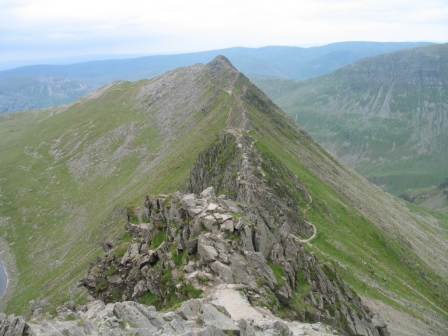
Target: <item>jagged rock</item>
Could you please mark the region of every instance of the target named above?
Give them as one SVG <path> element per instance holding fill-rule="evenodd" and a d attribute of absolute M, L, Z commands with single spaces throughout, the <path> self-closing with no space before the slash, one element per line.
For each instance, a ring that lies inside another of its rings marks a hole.
<path fill-rule="evenodd" d="M 191 240 L 185 241 L 185 247 L 189 255 L 191 255 L 197 253 L 198 245 L 198 239 L 196 238 Z"/>
<path fill-rule="evenodd" d="M 147 275 L 146 280 L 147 278 L 146 286 L 149 291 L 153 294 L 158 295 L 156 296 L 161 297 L 160 290 L 160 280 L 162 276 L 162 271 L 160 270 L 152 270 L 147 273 Z"/>
<path fill-rule="evenodd" d="M 206 209 L 207 212 L 214 212 L 218 209 L 219 205 L 214 203 L 209 203 L 209 204 Z"/>
<path fill-rule="evenodd" d="M 240 329 L 241 333 L 240 335 L 243 336 L 256 336 L 256 333 L 254 328 L 244 319 L 240 319 L 239 321 L 238 319 L 238 325 Z"/>
<path fill-rule="evenodd" d="M 292 292 L 291 287 L 290 287 L 288 282 L 284 282 L 280 287 L 275 290 L 275 294 L 278 299 L 282 304 L 287 305 L 289 304 L 292 298 Z"/>
<path fill-rule="evenodd" d="M 291 335 L 292 333 L 289 328 L 284 322 L 280 321 L 275 321 L 274 323 L 274 327 L 280 334 L 281 335 Z"/>
<path fill-rule="evenodd" d="M 258 276 L 264 278 L 267 284 L 272 291 L 275 287 L 277 285 L 277 281 L 274 274 L 272 270 L 267 263 L 263 255 L 259 252 L 255 252 L 245 251 L 244 254 L 245 254 L 248 265 L 257 272 Z"/>
<path fill-rule="evenodd" d="M 208 215 L 202 218 L 202 222 L 206 229 L 211 230 L 209 231 L 216 230 L 218 227 L 216 223 L 218 223 L 217 222 L 214 216 L 210 215 Z"/>
<path fill-rule="evenodd" d="M 213 246 L 207 245 L 205 237 L 202 235 L 198 238 L 198 243 L 197 247 L 198 251 L 198 255 L 201 261 L 201 263 L 205 263 L 214 261 L 216 260 L 218 256 L 218 252 L 217 251 Z"/>
<path fill-rule="evenodd" d="M 130 246 L 127 251 L 122 258 L 120 263 L 123 265 L 124 265 L 129 261 L 133 260 L 134 259 L 139 255 L 141 243 L 135 243 Z"/>
<path fill-rule="evenodd" d="M 232 269 L 234 276 L 234 283 L 248 284 L 255 280 L 253 278 L 249 273 L 249 270 L 247 266 L 247 262 L 246 260 L 242 255 L 238 254 L 231 254 L 230 259 L 230 268 Z"/>
<path fill-rule="evenodd" d="M 176 311 L 180 316 L 186 320 L 192 320 L 201 319 L 205 327 L 206 326 L 213 326 L 225 332 L 239 332 L 240 330 L 238 326 L 228 317 L 224 314 L 218 311 L 213 305 L 201 302 L 203 300 L 199 300 L 190 300 L 182 304 L 180 308 Z"/>
<path fill-rule="evenodd" d="M 210 325 L 198 331 L 197 334 L 199 336 L 227 336 L 228 334 L 223 332 L 219 329 L 216 327 L 212 325 Z"/>
<path fill-rule="evenodd" d="M 174 334 L 175 335 L 187 335 L 191 333 L 192 332 L 191 328 L 187 325 L 182 317 L 177 314 L 173 312 L 168 312 L 170 313 L 163 314 L 162 317 L 167 323 L 165 323 L 164 328 L 164 332 L 168 335 Z"/>
<path fill-rule="evenodd" d="M 190 194 L 183 196 L 181 200 L 183 205 L 188 209 L 188 208 L 192 208 L 196 207 L 196 196 L 193 194 Z"/>
<path fill-rule="evenodd" d="M 190 216 L 190 217 L 194 217 L 198 215 L 202 212 L 202 208 L 198 207 L 190 207 L 192 208 L 188 208 L 188 212 Z"/>
<path fill-rule="evenodd" d="M 149 265 L 153 265 L 157 262 L 158 258 L 158 256 L 157 252 L 153 250 L 150 250 L 146 253 L 142 254 L 137 257 L 136 262 L 138 267 L 141 268 L 149 264 Z M 147 245 L 143 245 L 141 246 L 145 246 Z"/>
<path fill-rule="evenodd" d="M 146 283 L 144 280 L 140 280 L 134 288 L 134 290 L 132 296 L 133 300 L 134 298 L 138 298 L 140 297 L 147 292 L 147 288 Z"/>
<path fill-rule="evenodd" d="M 269 258 L 276 263 L 280 263 L 284 261 L 284 248 L 278 243 L 274 243 Z"/>
<path fill-rule="evenodd" d="M 231 220 L 226 220 L 221 226 L 221 231 L 228 231 L 233 232 L 235 227 L 234 224 L 235 223 Z"/>
<path fill-rule="evenodd" d="M 233 273 L 232 269 L 228 266 L 218 261 L 216 261 L 210 264 L 210 268 L 217 274 L 220 279 L 224 281 L 224 283 L 232 284 L 233 282 Z"/>
<path fill-rule="evenodd" d="M 246 225 L 245 224 L 244 229 L 241 233 L 241 238 L 243 242 L 243 249 L 246 251 L 250 251 L 254 252 L 255 250 L 254 246 L 253 245 L 252 230 L 250 226 Z"/>
<path fill-rule="evenodd" d="M 149 335 L 154 334 L 161 330 L 163 326 L 163 320 L 158 314 L 151 310 L 146 306 L 133 302 L 119 302 L 115 304 L 114 311 L 115 315 L 122 320 L 129 321 L 134 327 L 138 329 L 140 334 L 145 334 Z"/>
<path fill-rule="evenodd" d="M 240 230 L 243 228 L 243 223 L 239 218 L 237 222 L 235 225 L 235 230 L 239 231 Z"/>
<path fill-rule="evenodd" d="M 115 284 L 117 285 L 122 283 L 123 281 L 122 277 L 120 276 L 122 275 L 116 274 L 115 275 L 109 276 L 107 278 L 108 283 L 111 284 Z"/>
<path fill-rule="evenodd" d="M 214 197 L 215 195 L 215 191 L 213 187 L 209 187 L 205 189 L 200 193 L 200 197 L 203 198 L 208 199 L 206 198 Z"/>
<path fill-rule="evenodd" d="M 55 326 L 51 323 L 47 321 L 44 321 L 40 326 L 40 328 L 36 330 L 33 330 L 33 334 L 45 336 L 64 336 L 64 334 Z"/>
<path fill-rule="evenodd" d="M 255 251 L 261 252 L 265 258 L 269 258 L 271 252 L 276 240 L 275 236 L 271 232 L 262 219 L 259 217 L 257 220 L 257 225 L 254 234 L 253 242 Z"/>
<path fill-rule="evenodd" d="M 11 336 L 21 336 L 24 332 L 26 325 L 25 320 L 20 316 L 17 317 L 13 315 L 8 316 L 4 315 L 6 314 L 0 313 L 0 335 Z"/>
<path fill-rule="evenodd" d="M 159 305 L 167 305 L 175 299 L 186 299 L 195 291 L 221 284 L 241 284 L 253 304 L 272 307 L 273 312 L 280 308 L 288 311 L 295 288 L 304 284 L 298 282 L 298 276 L 311 286 L 309 294 L 303 299 L 307 310 L 287 313 L 294 317 L 340 325 L 346 333 L 357 333 L 378 336 L 381 325 L 372 323 L 360 300 L 343 281 L 331 265 L 322 264 L 313 253 L 308 253 L 291 237 L 291 232 L 297 232 L 299 224 L 286 221 L 280 226 L 273 221 L 280 219 L 269 212 L 273 210 L 271 204 L 267 209 L 239 204 L 236 210 L 236 203 L 222 198 L 216 198 L 211 188 L 199 198 L 193 195 L 183 195 L 178 193 L 170 197 L 147 198 L 149 214 L 157 213 L 157 221 L 152 216 L 144 228 L 140 225 L 128 225 L 134 241 L 146 241 L 146 243 L 133 243 L 122 258 L 116 260 L 114 247 L 92 265 L 89 274 L 80 282 L 88 288 L 92 295 L 108 302 L 140 298 L 148 291 L 157 296 Z M 165 239 L 155 251 L 149 249 L 154 236 L 165 234 Z M 183 326 L 165 325 L 158 331 L 169 334 Z M 269 327 L 269 334 L 279 334 L 272 323 Z M 191 330 L 199 326 L 192 320 L 188 320 Z M 105 277 L 109 267 L 114 267 L 114 274 Z M 191 217 L 188 209 L 201 209 Z M 209 315 L 201 312 L 200 321 Z M 109 320 L 109 326 L 114 327 L 116 322 Z M 138 329 L 129 327 L 129 332 L 134 332 Z M 287 211 L 280 206 L 276 211 Z M 250 194 L 245 194 L 246 199 L 251 200 Z M 204 232 L 207 227 L 213 232 Z M 353 316 L 354 308 L 359 313 Z M 238 216 L 232 213 L 238 209 Z M 334 311 L 333 317 L 328 313 Z"/>
<path fill-rule="evenodd" d="M 214 216 L 218 222 L 222 223 L 228 220 L 230 220 L 234 217 L 231 215 L 226 213 L 222 214 L 217 213 L 215 214 L 214 215 Z"/>
<path fill-rule="evenodd" d="M 158 259 L 162 259 L 164 254 L 170 252 L 171 246 L 172 244 L 168 242 L 164 241 L 163 241 L 156 250 L 157 255 L 158 257 Z"/>

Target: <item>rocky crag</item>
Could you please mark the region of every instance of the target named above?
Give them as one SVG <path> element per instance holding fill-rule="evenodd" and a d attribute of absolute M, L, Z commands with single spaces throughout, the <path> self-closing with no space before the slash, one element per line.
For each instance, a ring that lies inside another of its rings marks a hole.
<path fill-rule="evenodd" d="M 89 335 L 197 335 L 205 336 L 212 335 L 297 335 L 328 336 L 335 335 L 336 331 L 329 327 L 321 324 L 306 324 L 295 322 L 287 322 L 271 316 L 256 320 L 252 318 L 235 320 L 224 307 L 196 299 L 192 299 L 183 303 L 176 311 L 162 313 L 156 311 L 155 307 L 129 301 L 105 304 L 102 300 L 95 300 L 83 305 L 77 305 L 71 301 L 57 309 L 57 317 L 42 314 L 41 308 L 34 309 L 32 318 L 27 322 L 21 317 L 0 315 L 0 331 L 2 335 L 43 335 L 74 335 L 78 336 Z M 33 303 L 40 305 L 45 305 L 45 301 Z"/>
<path fill-rule="evenodd" d="M 169 196 L 147 197 L 143 207 L 138 207 L 128 214 L 130 220 L 137 218 L 142 224 L 129 224 L 126 235 L 118 242 L 108 242 L 103 245 L 107 252 L 92 265 L 86 278 L 81 282 L 95 298 L 108 302 L 134 300 L 156 306 L 160 309 L 176 306 L 183 300 L 193 299 L 203 293 L 208 294 L 221 285 L 235 285 L 254 307 L 265 307 L 281 317 L 303 321 L 324 322 L 349 335 L 387 335 L 387 329 L 383 323 L 375 324 L 359 298 L 339 276 L 331 264 L 323 264 L 311 253 L 307 253 L 291 234 L 292 228 L 287 221 L 277 227 L 271 222 L 267 222 L 247 204 L 230 200 L 223 195 L 216 197 L 212 187 L 204 190 L 200 195 L 179 193 Z"/>
<path fill-rule="evenodd" d="M 58 308 L 56 317 L 44 313 L 45 301 L 31 302 L 32 318 L 27 322 L 21 317 L 0 315 L 0 335 L 7 335 L 189 335 L 334 335 L 338 331 L 320 324 L 330 325 L 347 335 L 389 335 L 386 326 L 366 310 L 360 299 L 340 277 L 331 264 L 323 264 L 311 253 L 307 253 L 291 233 L 291 228 L 287 221 L 274 231 L 248 204 L 229 200 L 224 195 L 216 196 L 213 187 L 208 187 L 200 195 L 179 193 L 146 198 L 143 206 L 129 209 L 126 215 L 129 223 L 122 238 L 102 244 L 106 253 L 92 264 L 86 277 L 79 284 L 85 286 L 95 299 L 83 306 L 70 302 Z M 166 313 L 157 312 L 156 308 L 178 308 Z M 289 320 L 313 322 L 318 324 L 297 323 Z"/>

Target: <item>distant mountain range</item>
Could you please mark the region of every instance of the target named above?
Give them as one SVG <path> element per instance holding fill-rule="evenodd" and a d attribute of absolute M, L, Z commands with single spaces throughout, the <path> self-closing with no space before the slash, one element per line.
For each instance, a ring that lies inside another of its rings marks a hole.
<path fill-rule="evenodd" d="M 426 42 L 412 43 L 348 42 L 341 42 L 318 47 L 307 48 L 291 47 L 233 48 L 186 54 L 150 56 L 128 59 L 117 59 L 101 60 L 65 65 L 38 65 L 26 66 L 0 72 L 1 85 L 0 90 L 0 112 L 17 111 L 23 109 L 33 109 L 51 106 L 71 101 L 94 89 L 117 80 L 136 80 L 153 77 L 175 68 L 200 63 L 206 63 L 218 55 L 224 55 L 229 58 L 238 69 L 249 76 L 256 76 L 270 78 L 304 79 L 328 73 L 364 57 L 387 53 L 401 49 L 431 44 Z M 46 89 L 41 89 L 40 78 L 35 76 L 57 77 L 59 81 L 75 83 L 86 90 L 74 90 L 73 86 L 61 86 L 57 84 L 46 84 Z"/>
<path fill-rule="evenodd" d="M 387 54 L 365 58 L 329 74 L 304 81 L 281 80 L 254 78 L 253 81 L 261 88 L 300 125 L 330 151 L 354 167 L 360 173 L 376 184 L 397 195 L 407 189 L 436 185 L 448 175 L 448 101 L 448 43 L 398 51 Z"/>

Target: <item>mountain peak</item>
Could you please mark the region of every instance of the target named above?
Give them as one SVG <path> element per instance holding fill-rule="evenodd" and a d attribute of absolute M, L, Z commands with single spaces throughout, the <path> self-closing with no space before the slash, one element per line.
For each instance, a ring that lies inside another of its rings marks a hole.
<path fill-rule="evenodd" d="M 236 69 L 232 64 L 226 57 L 222 55 L 217 55 L 213 60 L 208 63 L 207 62 L 207 66 L 214 68 L 229 68 L 233 70 L 237 70 Z"/>

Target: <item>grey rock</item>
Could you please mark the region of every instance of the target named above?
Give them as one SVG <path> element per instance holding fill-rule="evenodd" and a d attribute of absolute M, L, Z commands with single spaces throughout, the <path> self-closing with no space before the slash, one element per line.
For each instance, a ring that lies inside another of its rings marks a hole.
<path fill-rule="evenodd" d="M 146 331 L 150 333 L 155 333 L 160 330 L 162 325 L 159 323 L 152 323 L 149 318 L 155 313 L 148 310 L 146 306 L 137 303 L 135 302 L 129 301 L 127 302 L 119 302 L 115 304 L 114 308 L 114 312 L 116 316 L 122 320 L 128 321 L 137 328 L 142 331 Z M 158 322 L 156 316 L 154 316 L 155 321 Z"/>
<path fill-rule="evenodd" d="M 228 317 L 224 314 L 218 311 L 213 305 L 205 303 L 201 300 L 195 299 L 183 303 L 177 312 L 180 316 L 186 320 L 192 320 L 196 321 L 199 317 L 204 326 L 214 326 L 220 330 L 225 331 L 234 332 L 239 332 L 239 327 Z"/>
<path fill-rule="evenodd" d="M 278 320 L 274 322 L 274 328 L 283 336 L 283 335 L 287 336 L 288 335 L 292 335 L 292 333 L 286 323 L 283 322 Z"/>
<path fill-rule="evenodd" d="M 255 250 L 253 243 L 252 234 L 252 230 L 250 226 L 246 225 L 244 226 L 244 230 L 240 233 L 243 244 L 243 249 L 246 251 L 250 251 L 254 252 Z"/>
<path fill-rule="evenodd" d="M 204 263 L 211 262 L 216 260 L 218 256 L 218 252 L 217 251 L 213 246 L 207 245 L 207 243 L 203 236 L 201 235 L 198 240 L 198 250 L 197 252 L 200 259 L 202 263 Z"/>
<path fill-rule="evenodd" d="M 210 268 L 215 272 L 222 281 L 226 283 L 231 284 L 234 282 L 233 277 L 233 273 L 232 269 L 228 266 L 218 261 L 216 261 L 210 264 Z"/>
<path fill-rule="evenodd" d="M 194 217 L 198 215 L 202 212 L 202 208 L 198 207 L 190 207 L 192 208 L 188 208 L 188 212 L 190 217 Z"/>
<path fill-rule="evenodd" d="M 275 294 L 277 298 L 280 302 L 281 304 L 288 305 L 290 302 L 292 298 L 292 291 L 290 287 L 288 282 L 284 282 L 280 287 L 275 290 Z"/>
<path fill-rule="evenodd" d="M 235 226 L 233 220 L 227 219 L 229 220 L 227 220 L 222 224 L 221 228 L 225 229 L 222 231 L 228 231 L 233 232 L 235 228 Z"/>
<path fill-rule="evenodd" d="M 147 278 L 146 286 L 149 291 L 153 294 L 157 295 L 160 299 L 161 297 L 159 284 L 163 273 L 162 270 L 152 270 L 147 273 L 147 275 L 146 280 Z"/>
<path fill-rule="evenodd" d="M 182 204 L 188 209 L 188 208 L 192 208 L 196 207 L 196 196 L 193 194 L 189 194 L 184 196 L 183 195 L 181 202 L 182 200 Z"/>
<path fill-rule="evenodd" d="M 243 336 L 256 336 L 256 333 L 254 328 L 244 319 L 240 319 L 238 322 L 238 325 L 240 329 L 241 333 L 240 335 Z"/>
<path fill-rule="evenodd" d="M 20 316 L 17 317 L 13 315 L 7 316 L 1 312 L 0 317 L 0 335 L 9 336 L 22 336 L 26 326 L 26 323 L 24 319 Z"/>
<path fill-rule="evenodd" d="M 134 290 L 132 296 L 133 299 L 139 298 L 147 292 L 147 288 L 146 283 L 144 280 L 140 280 L 134 288 Z"/>
<path fill-rule="evenodd" d="M 210 325 L 200 330 L 195 334 L 198 336 L 225 336 L 229 335 L 225 333 L 216 327 L 212 325 Z"/>
<path fill-rule="evenodd" d="M 140 243 L 134 243 L 129 247 L 127 251 L 123 256 L 120 263 L 123 265 L 124 265 L 129 261 L 133 260 L 134 259 L 139 255 L 140 249 Z"/>
<path fill-rule="evenodd" d="M 215 191 L 213 187 L 208 187 L 201 192 L 200 197 L 206 199 L 211 197 L 215 197 Z"/>
<path fill-rule="evenodd" d="M 49 336 L 63 336 L 64 334 L 57 328 L 54 325 L 47 321 L 43 321 L 39 329 L 34 331 L 36 335 Z"/>
<path fill-rule="evenodd" d="M 115 275 L 109 276 L 107 278 L 108 283 L 111 284 L 119 284 L 123 282 L 123 280 L 121 276 L 122 275 L 116 274 Z"/>
<path fill-rule="evenodd" d="M 234 276 L 234 282 L 237 283 L 246 284 L 246 285 L 253 281 L 253 277 L 249 274 L 248 265 L 246 260 L 242 255 L 238 254 L 232 254 L 230 257 L 230 268 L 232 269 Z"/>
<path fill-rule="evenodd" d="M 257 219 L 257 225 L 255 229 L 255 232 L 253 240 L 255 251 L 261 252 L 265 258 L 269 258 L 273 246 L 276 240 L 275 236 L 273 234 L 266 225 L 264 221 L 259 217 Z"/>
<path fill-rule="evenodd" d="M 211 215 L 207 215 L 207 216 L 201 218 L 203 224 L 205 227 L 207 229 L 211 231 L 218 229 L 217 221 L 216 221 L 215 217 Z"/>
<path fill-rule="evenodd" d="M 190 239 L 192 240 L 185 241 L 185 247 L 187 251 L 188 254 L 191 255 L 197 253 L 198 245 L 198 239 L 196 238 L 194 239 Z"/>
<path fill-rule="evenodd" d="M 258 276 L 265 279 L 270 289 L 273 290 L 277 284 L 277 281 L 273 272 L 267 263 L 263 255 L 259 252 L 255 252 L 245 251 L 245 254 L 248 265 L 258 273 Z"/>

